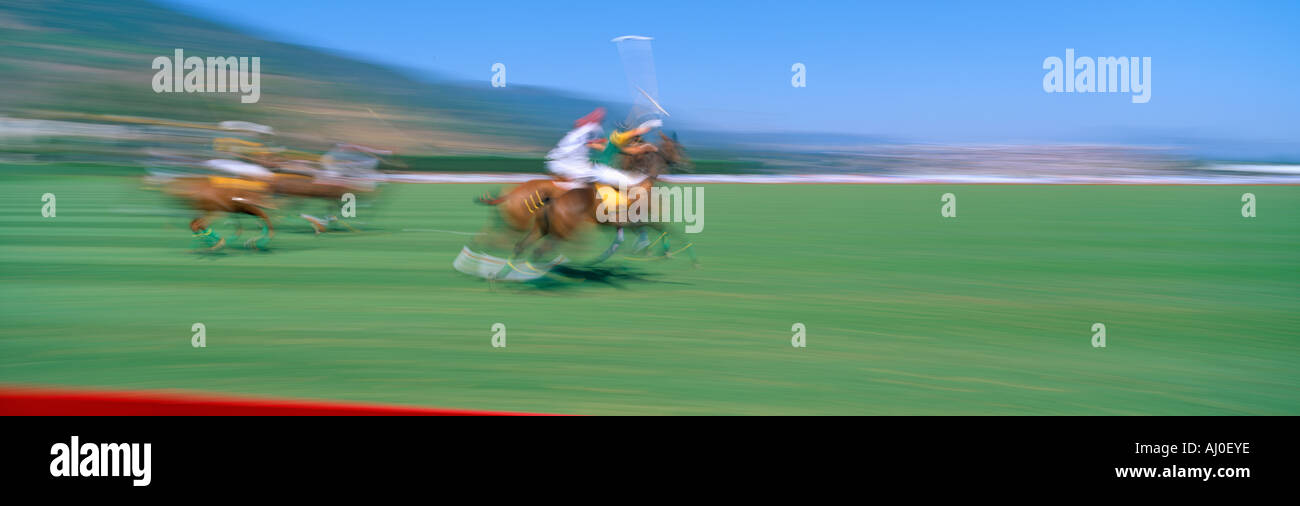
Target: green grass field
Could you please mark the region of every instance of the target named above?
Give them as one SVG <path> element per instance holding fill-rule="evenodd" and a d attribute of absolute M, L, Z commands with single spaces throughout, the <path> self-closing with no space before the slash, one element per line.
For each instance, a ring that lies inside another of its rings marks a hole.
<path fill-rule="evenodd" d="M 185 213 L 127 177 L 0 175 L 0 383 L 123 389 L 172 389 L 245 395 L 577 414 L 1300 414 L 1300 187 L 937 186 L 917 185 L 707 185 L 705 231 L 694 237 L 704 268 L 692 271 L 687 261 L 639 262 L 618 258 L 610 265 L 643 271 L 647 279 L 615 287 L 590 282 L 549 289 L 513 285 L 491 292 L 484 281 L 454 272 L 450 263 L 470 236 L 432 231 L 475 232 L 486 223 L 487 209 L 469 202 L 488 185 L 405 185 L 391 189 L 381 207 L 361 209 L 362 232 L 312 236 L 302 222 L 285 220 L 269 254 L 232 248 L 224 255 L 193 255 Z M 958 195 L 958 218 L 940 218 L 941 193 Z M 508 327 L 508 348 L 490 347 L 491 326 L 499 321 Z M 1258 218 L 1240 216 L 1243 192 L 1258 196 Z M 793 323 L 807 325 L 807 349 L 790 347 Z M 1107 327 L 1107 348 L 1093 349 L 1091 326 L 1099 321 Z M 207 327 L 207 349 L 191 348 L 192 323 Z M 41 217 L 41 194 L 57 196 L 57 218 Z"/>

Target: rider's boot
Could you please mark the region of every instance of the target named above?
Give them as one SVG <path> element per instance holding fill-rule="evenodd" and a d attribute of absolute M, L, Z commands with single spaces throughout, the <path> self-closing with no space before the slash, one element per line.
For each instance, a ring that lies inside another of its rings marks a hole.
<path fill-rule="evenodd" d="M 262 235 L 256 238 L 246 241 L 245 247 L 250 247 L 254 249 L 265 250 L 269 249 L 270 234 L 269 230 L 264 223 L 262 226 Z"/>
<path fill-rule="evenodd" d="M 224 245 L 224 240 L 211 228 L 209 227 L 194 233 L 194 237 L 209 249 L 216 249 Z"/>

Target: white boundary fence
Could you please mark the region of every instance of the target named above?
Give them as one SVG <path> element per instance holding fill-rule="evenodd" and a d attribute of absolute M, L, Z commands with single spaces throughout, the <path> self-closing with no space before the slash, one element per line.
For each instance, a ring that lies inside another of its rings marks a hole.
<path fill-rule="evenodd" d="M 659 178 L 666 182 L 680 184 L 725 183 L 756 184 L 1041 184 L 1188 185 L 1250 185 L 1269 184 L 1300 185 L 1300 166 L 1277 165 L 1269 166 L 1224 166 L 1212 168 L 1224 174 L 1190 174 L 1111 176 L 1055 176 L 1036 175 L 1014 176 L 947 174 L 869 175 L 847 174 L 735 175 L 689 174 L 667 175 Z M 385 181 L 419 183 L 517 183 L 549 177 L 545 174 L 513 173 L 399 173 L 385 175 Z"/>

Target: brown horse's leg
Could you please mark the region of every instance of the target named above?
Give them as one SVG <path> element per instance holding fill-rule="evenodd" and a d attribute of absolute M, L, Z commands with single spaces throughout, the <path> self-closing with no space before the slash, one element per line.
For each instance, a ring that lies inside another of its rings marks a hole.
<path fill-rule="evenodd" d="M 616 235 L 614 240 L 608 248 L 597 258 L 590 263 L 592 264 L 597 264 L 609 258 L 615 254 L 624 240 L 624 228 L 620 226 L 617 229 Z"/>
<path fill-rule="evenodd" d="M 648 223 L 636 228 L 638 236 L 637 241 L 633 247 L 632 254 L 648 254 L 651 247 L 660 242 L 666 235 L 666 233 L 661 225 L 657 223 Z M 648 230 L 652 230 L 656 233 L 656 237 L 654 241 L 649 240 Z"/>
<path fill-rule="evenodd" d="M 701 264 L 691 242 L 686 240 L 681 236 L 673 232 L 670 227 L 655 223 L 650 223 L 644 227 L 658 232 L 658 237 L 654 240 L 643 246 L 639 246 L 637 251 L 648 253 L 651 248 L 657 244 L 660 244 L 662 259 L 668 259 L 672 258 L 679 253 L 686 252 L 694 268 L 700 268 Z M 671 244 L 671 240 L 675 237 L 686 242 L 684 246 L 674 250 Z"/>
<path fill-rule="evenodd" d="M 530 244 L 545 235 L 541 225 L 536 223 L 516 244 L 511 255 L 506 264 L 492 279 L 502 279 L 509 274 L 510 271 L 514 270 L 513 262 L 522 256 L 523 253 Z"/>
<path fill-rule="evenodd" d="M 327 224 L 321 219 L 305 213 L 300 213 L 300 217 L 309 222 L 313 228 L 316 235 L 320 234 L 327 231 Z"/>
<path fill-rule="evenodd" d="M 537 213 L 532 220 L 532 224 L 528 231 L 516 244 L 511 259 L 520 257 L 525 249 L 533 242 L 552 233 L 549 210 L 544 209 Z"/>
<path fill-rule="evenodd" d="M 540 262 L 543 257 L 554 249 L 557 244 L 557 241 L 554 236 L 547 236 L 539 247 L 534 250 L 530 262 Z"/>
<path fill-rule="evenodd" d="M 525 249 L 533 242 L 541 237 L 541 235 L 538 229 L 534 228 L 526 234 L 516 243 L 512 252 L 511 259 L 520 257 Z"/>
<path fill-rule="evenodd" d="M 190 227 L 195 236 L 209 245 L 204 251 L 214 251 L 225 246 L 225 239 L 220 237 L 211 227 L 211 217 L 217 213 L 209 212 L 191 221 Z"/>
<path fill-rule="evenodd" d="M 245 243 L 245 247 L 251 244 L 253 248 L 258 249 L 266 250 L 269 243 L 274 234 L 274 229 L 268 215 L 260 209 L 255 207 L 249 207 L 243 211 L 257 217 L 263 222 L 265 228 L 263 236 L 251 239 Z"/>
<path fill-rule="evenodd" d="M 328 224 L 334 222 L 335 222 L 352 232 L 359 232 L 356 228 L 347 223 L 343 218 L 338 215 L 342 213 L 337 212 L 335 204 L 327 203 L 324 216 L 326 216 L 324 223 L 327 230 L 328 228 Z M 341 202 L 343 195 L 350 193 L 344 190 L 333 199 L 336 202 Z"/>
<path fill-rule="evenodd" d="M 305 219 L 310 222 L 314 230 L 314 233 L 318 235 L 327 231 L 328 228 L 325 222 L 313 216 L 305 214 L 300 215 Z"/>
<path fill-rule="evenodd" d="M 693 242 L 687 241 L 686 244 L 679 249 L 672 251 L 669 241 L 675 235 L 669 232 L 668 227 L 665 227 L 663 237 L 663 258 L 671 258 L 675 255 L 684 251 L 687 253 L 693 268 L 699 269 L 701 264 L 693 247 Z"/>

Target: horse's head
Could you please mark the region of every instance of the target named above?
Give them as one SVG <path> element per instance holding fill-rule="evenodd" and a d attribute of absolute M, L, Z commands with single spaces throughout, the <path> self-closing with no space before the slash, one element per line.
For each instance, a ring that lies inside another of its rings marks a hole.
<path fill-rule="evenodd" d="M 660 131 L 660 142 L 657 152 L 662 159 L 666 168 L 670 171 L 679 171 L 688 172 L 693 169 L 693 165 L 686 153 L 686 151 L 677 140 L 675 132 L 671 137 Z"/>
<path fill-rule="evenodd" d="M 653 178 L 662 173 L 690 171 L 692 166 L 684 148 L 676 141 L 675 136 L 670 137 L 660 132 L 660 142 L 656 150 L 633 155 L 624 155 L 624 169 L 646 174 Z M 645 142 L 638 138 L 633 142 Z"/>

